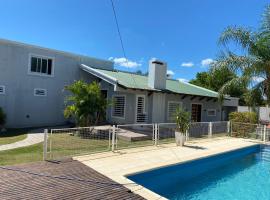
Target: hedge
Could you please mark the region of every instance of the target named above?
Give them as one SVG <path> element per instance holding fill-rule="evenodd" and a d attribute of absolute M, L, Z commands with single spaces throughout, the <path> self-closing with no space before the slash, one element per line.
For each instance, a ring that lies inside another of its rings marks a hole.
<path fill-rule="evenodd" d="M 231 112 L 229 115 L 229 120 L 235 122 L 247 123 L 256 124 L 258 121 L 258 117 L 256 113 L 254 112 Z"/>

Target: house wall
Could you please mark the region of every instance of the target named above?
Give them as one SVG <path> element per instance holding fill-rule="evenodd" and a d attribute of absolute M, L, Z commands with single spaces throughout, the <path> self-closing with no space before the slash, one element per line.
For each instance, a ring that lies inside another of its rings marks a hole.
<path fill-rule="evenodd" d="M 199 100 L 200 97 L 196 97 L 195 99 L 191 100 L 189 96 L 188 96 L 183 99 L 181 98 L 184 96 L 180 95 L 172 94 L 167 94 L 166 97 L 165 109 L 166 119 L 165 121 L 168 122 L 170 121 L 167 119 L 168 106 L 168 102 L 171 101 L 175 101 L 182 102 L 182 106 L 184 110 L 191 113 L 192 104 L 202 104 L 202 108 L 201 119 L 202 122 L 216 121 L 220 121 L 221 119 L 221 105 L 216 101 L 215 103 L 213 100 L 207 101 L 206 98 L 202 100 Z M 216 109 L 216 116 L 208 116 L 207 114 L 207 110 L 209 109 Z"/>
<path fill-rule="evenodd" d="M 168 107 L 168 101 L 177 101 L 182 102 L 182 105 L 185 110 L 191 113 L 191 103 L 197 103 L 202 104 L 202 108 L 201 119 L 202 122 L 217 121 L 221 121 L 221 117 L 222 113 L 221 106 L 217 101 L 215 103 L 213 100 L 207 101 L 206 98 L 200 101 L 198 97 L 192 100 L 188 97 L 182 99 L 182 95 L 173 94 L 159 93 L 155 93 L 145 92 L 137 90 L 121 90 L 121 92 L 117 92 L 114 94 L 121 94 L 126 96 L 126 111 L 124 119 L 116 118 L 110 116 L 110 119 L 113 123 L 124 124 L 126 123 L 131 124 L 135 123 L 136 98 L 136 94 L 144 94 L 146 97 L 146 108 L 148 116 L 148 120 L 147 123 L 153 123 L 170 122 L 167 117 Z M 216 116 L 207 116 L 207 109 L 216 109 Z"/>
<path fill-rule="evenodd" d="M 0 85 L 4 85 L 6 88 L 6 92 L 4 95 L 0 95 L 0 107 L 2 107 L 7 115 L 7 127 L 27 127 L 53 125 L 57 125 L 65 123 L 66 121 L 63 116 L 64 102 L 64 98 L 67 93 L 63 89 L 65 86 L 70 84 L 76 80 L 83 79 L 90 81 L 95 80 L 89 76 L 85 76 L 85 72 L 79 69 L 79 64 L 83 63 L 93 67 L 108 69 L 113 69 L 113 63 L 101 60 L 71 54 L 63 52 L 19 43 L 0 40 Z M 29 65 L 29 54 L 34 54 L 51 57 L 53 58 L 53 63 L 54 75 L 51 77 L 46 76 L 32 75 L 28 73 Z M 47 96 L 44 97 L 34 96 L 34 88 L 41 88 L 47 90 Z"/>
<path fill-rule="evenodd" d="M 246 106 L 238 106 L 238 107 L 237 111 L 240 112 L 256 112 L 258 114 L 259 120 L 266 121 L 270 121 L 270 108 L 268 107 L 257 107 L 253 108 Z"/>
<path fill-rule="evenodd" d="M 148 92 L 144 91 L 140 91 L 126 90 L 120 89 L 120 91 L 113 92 L 111 96 L 109 97 L 112 99 L 114 95 L 122 95 L 126 96 L 125 112 L 125 116 L 124 118 L 120 118 L 112 116 L 112 109 L 111 107 L 108 109 L 110 113 L 108 117 L 109 121 L 109 122 L 113 123 L 122 124 L 132 124 L 136 123 L 136 95 L 144 95 L 145 97 L 145 110 L 148 115 L 148 120 L 146 121 L 149 121 L 149 106 L 150 100 L 149 102 Z"/>

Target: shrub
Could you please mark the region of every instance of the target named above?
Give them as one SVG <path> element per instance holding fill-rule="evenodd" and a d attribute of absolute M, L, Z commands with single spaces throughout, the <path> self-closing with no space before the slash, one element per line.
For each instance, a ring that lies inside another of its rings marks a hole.
<path fill-rule="evenodd" d="M 1 107 L 0 108 L 0 129 L 2 125 L 3 126 L 4 126 L 6 122 L 6 115 Z"/>
<path fill-rule="evenodd" d="M 95 82 L 89 84 L 84 81 L 77 81 L 70 85 L 64 88 L 71 93 L 70 96 L 66 97 L 66 107 L 64 111 L 64 116 L 67 118 L 74 117 L 78 126 L 89 126 L 96 125 L 101 117 L 101 115 L 105 113 L 108 103 L 102 94 L 100 88 L 99 83 Z"/>
<path fill-rule="evenodd" d="M 258 121 L 258 117 L 256 113 L 254 112 L 233 112 L 229 114 L 229 120 L 234 122 L 247 123 L 256 124 Z"/>
<path fill-rule="evenodd" d="M 250 137 L 256 130 L 256 126 L 254 126 L 258 121 L 258 117 L 256 113 L 254 112 L 233 112 L 229 114 L 229 118 L 232 123 L 232 127 L 231 125 L 232 131 L 232 136 L 245 137 Z"/>
<path fill-rule="evenodd" d="M 179 108 L 177 108 L 175 116 L 176 117 L 177 131 L 178 131 L 185 134 L 186 132 L 189 128 L 190 117 L 189 113 L 184 111 L 183 109 Z"/>

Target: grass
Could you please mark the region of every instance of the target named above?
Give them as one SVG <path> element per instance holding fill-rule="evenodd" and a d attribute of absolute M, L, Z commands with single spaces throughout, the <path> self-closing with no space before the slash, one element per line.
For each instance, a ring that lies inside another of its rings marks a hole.
<path fill-rule="evenodd" d="M 60 159 L 65 157 L 69 157 L 77 155 L 108 151 L 110 150 L 109 141 L 108 139 L 84 139 L 78 136 L 71 136 L 67 134 L 58 134 L 54 134 L 48 138 L 48 152 L 50 149 L 50 142 L 52 149 L 51 153 L 48 153 L 48 159 Z M 0 165 L 11 165 L 38 161 L 42 161 L 43 157 L 43 143 L 39 143 L 31 146 L 14 149 L 12 150 L 0 151 Z M 147 140 L 139 141 L 132 141 L 132 142 L 119 139 L 118 138 L 117 149 L 131 148 L 136 147 L 153 145 L 152 137 Z M 174 138 L 164 138 L 159 141 L 159 144 L 170 143 L 176 142 Z"/>
<path fill-rule="evenodd" d="M 41 143 L 39 144 L 33 145 L 26 147 L 9 150 L 4 151 L 0 151 L 0 165 L 11 165 L 23 163 L 33 162 L 37 161 L 41 161 L 43 157 L 43 144 Z"/>
<path fill-rule="evenodd" d="M 10 144 L 16 142 L 23 140 L 27 137 L 27 131 L 29 130 L 25 129 L 8 129 L 7 132 L 1 133 L 0 134 L 0 145 Z"/>
<path fill-rule="evenodd" d="M 78 136 L 71 136 L 67 134 L 54 134 L 53 136 L 49 137 L 48 142 L 48 152 L 50 149 L 50 142 L 52 147 L 52 154 L 48 153 L 48 159 L 59 159 L 72 156 L 84 154 L 89 154 L 99 152 L 110 151 L 109 140 L 107 139 L 84 139 Z M 0 151 L 0 165 L 11 165 L 31 162 L 42 161 L 43 157 L 43 143 L 41 143 L 25 147 L 4 151 Z M 118 140 L 118 149 L 152 145 L 153 145 L 153 140 L 148 140 L 142 141 L 130 142 L 122 140 Z"/>
<path fill-rule="evenodd" d="M 109 139 L 84 139 L 78 136 L 71 136 L 67 134 L 54 134 L 53 136 L 49 138 L 48 146 L 50 146 L 50 142 L 51 142 L 52 150 L 51 158 L 56 159 L 68 156 L 83 154 L 89 154 L 97 152 L 109 151 L 110 149 L 109 143 Z"/>

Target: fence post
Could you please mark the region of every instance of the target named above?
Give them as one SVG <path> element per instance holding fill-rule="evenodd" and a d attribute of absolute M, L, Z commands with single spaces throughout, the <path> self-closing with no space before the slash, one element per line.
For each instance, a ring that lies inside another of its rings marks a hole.
<path fill-rule="evenodd" d="M 230 131 L 231 123 L 229 120 L 227 123 L 227 131 L 228 135 L 230 135 Z"/>
<path fill-rule="evenodd" d="M 266 141 L 266 125 L 264 125 L 263 134 L 263 140 L 265 144 Z"/>
<path fill-rule="evenodd" d="M 45 129 L 44 131 L 44 135 L 43 150 L 43 160 L 44 162 L 47 158 L 47 145 L 48 133 L 48 129 Z"/>
<path fill-rule="evenodd" d="M 112 151 L 116 150 L 115 149 L 115 140 L 116 134 L 115 125 L 113 125 L 112 139 Z"/>
<path fill-rule="evenodd" d="M 157 146 L 158 142 L 158 130 L 159 132 L 158 128 L 159 130 L 159 126 L 156 122 L 154 126 L 155 128 L 154 134 L 155 134 L 154 138 L 155 142 L 155 146 Z"/>
<path fill-rule="evenodd" d="M 211 138 L 212 136 L 212 122 L 209 122 L 208 134 L 208 138 Z"/>
<path fill-rule="evenodd" d="M 186 138 L 185 138 L 187 142 L 189 139 L 189 134 L 187 129 L 185 135 Z"/>

